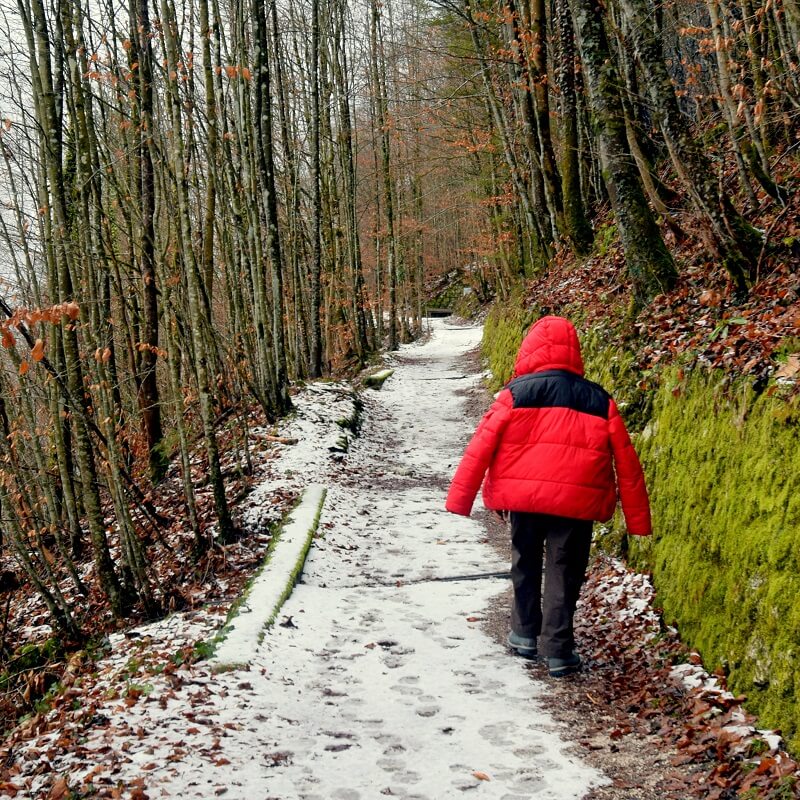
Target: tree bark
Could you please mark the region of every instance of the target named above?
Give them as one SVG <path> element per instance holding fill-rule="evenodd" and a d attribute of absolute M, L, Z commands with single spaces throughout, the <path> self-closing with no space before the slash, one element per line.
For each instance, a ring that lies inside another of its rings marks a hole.
<path fill-rule="evenodd" d="M 561 181 L 565 231 L 575 253 L 580 257 L 588 255 L 592 247 L 593 233 L 587 218 L 582 194 L 580 178 L 578 124 L 578 114 L 575 83 L 575 48 L 573 27 L 567 0 L 556 0 L 556 23 L 560 48 L 556 71 L 561 103 Z"/>
<path fill-rule="evenodd" d="M 738 292 L 746 292 L 761 249 L 761 238 L 734 207 L 721 196 L 713 167 L 679 108 L 671 78 L 660 52 L 660 48 L 648 20 L 649 9 L 643 0 L 619 0 L 630 21 L 630 31 L 636 55 L 641 65 L 653 109 L 663 134 L 675 169 L 701 219 L 705 243 L 711 252 L 722 261 Z"/>
<path fill-rule="evenodd" d="M 636 302 L 644 305 L 657 294 L 670 290 L 677 278 L 677 272 L 672 258 L 664 243 L 646 200 L 639 175 L 627 143 L 624 114 L 619 94 L 620 76 L 611 53 L 598 0 L 569 0 L 585 74 L 594 131 L 598 139 L 601 166 L 624 250 L 627 270 L 631 278 Z"/>

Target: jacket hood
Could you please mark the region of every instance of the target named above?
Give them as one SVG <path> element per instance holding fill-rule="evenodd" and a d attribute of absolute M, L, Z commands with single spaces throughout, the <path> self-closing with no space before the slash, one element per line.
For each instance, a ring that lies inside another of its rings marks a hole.
<path fill-rule="evenodd" d="M 576 329 L 569 320 L 556 316 L 545 316 L 533 324 L 522 343 L 515 362 L 514 376 L 555 369 L 565 370 L 583 377 L 584 368 Z"/>

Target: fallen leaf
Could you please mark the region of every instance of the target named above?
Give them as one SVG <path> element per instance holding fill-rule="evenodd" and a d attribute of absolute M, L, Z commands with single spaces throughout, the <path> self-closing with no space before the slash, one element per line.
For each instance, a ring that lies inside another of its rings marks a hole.
<path fill-rule="evenodd" d="M 48 800 L 60 800 L 66 796 L 69 789 L 65 778 L 61 777 L 54 784 L 48 796 Z"/>
<path fill-rule="evenodd" d="M 490 781 L 491 779 L 489 775 L 484 772 L 480 771 L 475 771 L 471 774 L 477 779 L 483 781 Z"/>
<path fill-rule="evenodd" d="M 754 772 L 755 775 L 761 775 L 767 772 L 774 767 L 777 763 L 775 759 L 769 756 L 765 756 L 761 761 L 757 767 Z"/>
<path fill-rule="evenodd" d="M 800 354 L 791 354 L 785 363 L 775 372 L 773 377 L 778 378 L 795 378 L 800 372 Z"/>

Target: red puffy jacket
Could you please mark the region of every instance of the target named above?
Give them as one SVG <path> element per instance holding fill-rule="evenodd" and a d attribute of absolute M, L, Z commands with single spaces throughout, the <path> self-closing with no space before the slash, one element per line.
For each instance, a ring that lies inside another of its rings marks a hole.
<path fill-rule="evenodd" d="M 614 400 L 598 385 L 586 380 L 575 326 L 562 317 L 548 316 L 536 321 L 524 339 L 515 363 L 515 377 L 502 391 L 482 419 L 461 460 L 451 484 L 446 503 L 447 510 L 468 517 L 484 475 L 483 500 L 490 509 L 543 513 L 577 519 L 605 521 L 612 517 L 619 496 L 630 534 L 646 535 L 651 533 L 650 507 L 641 466 Z"/>

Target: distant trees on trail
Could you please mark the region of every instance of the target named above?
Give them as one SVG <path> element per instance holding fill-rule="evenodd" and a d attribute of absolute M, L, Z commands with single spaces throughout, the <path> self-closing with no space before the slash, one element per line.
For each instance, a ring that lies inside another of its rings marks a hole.
<path fill-rule="evenodd" d="M 195 558 L 237 535 L 223 472 L 218 421 L 255 403 L 271 423 L 290 410 L 289 382 L 358 369 L 380 346 L 396 347 L 420 331 L 428 280 L 459 269 L 479 301 L 509 294 L 520 281 L 545 269 L 560 246 L 589 255 L 598 216 L 610 205 L 639 305 L 673 285 L 680 270 L 661 232 L 694 237 L 726 268 L 736 291 L 746 294 L 756 277 L 764 240 L 748 219 L 759 206 L 788 202 L 773 166 L 796 140 L 800 93 L 798 0 L 713 0 L 650 5 L 642 0 L 178 0 L 8 0 L 0 6 L 0 336 L 0 521 L 3 554 L 37 591 L 61 633 L 78 639 L 85 625 L 79 600 L 98 585 L 114 616 L 161 613 L 165 600 L 149 565 L 149 534 L 166 524 L 153 499 L 170 462 L 178 464 Z M 198 511 L 191 453 L 199 445 L 214 500 L 213 526 Z"/>

